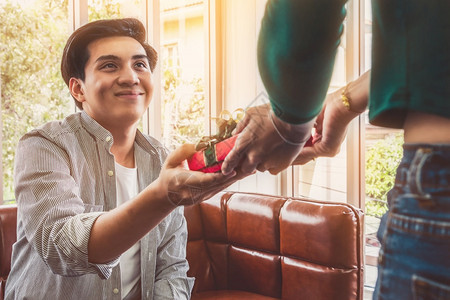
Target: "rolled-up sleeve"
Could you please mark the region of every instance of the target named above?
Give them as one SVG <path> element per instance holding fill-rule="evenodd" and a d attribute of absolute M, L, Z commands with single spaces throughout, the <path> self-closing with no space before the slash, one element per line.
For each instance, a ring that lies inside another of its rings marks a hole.
<path fill-rule="evenodd" d="M 15 187 L 16 199 L 22 227 L 26 237 L 29 242 L 53 273 L 65 276 L 76 276 L 86 274 L 97 274 L 102 278 L 108 278 L 113 267 L 118 264 L 118 258 L 107 264 L 91 264 L 88 260 L 88 245 L 91 229 L 97 217 L 102 214 L 102 207 L 84 203 L 79 194 L 79 185 L 72 175 L 74 171 L 68 153 L 52 141 L 34 132 L 25 136 L 20 140 L 16 154 L 15 179 Z"/>
<path fill-rule="evenodd" d="M 163 221 L 164 231 L 163 238 L 158 249 L 158 256 L 156 269 L 155 288 L 154 299 L 162 300 L 163 299 L 190 299 L 191 292 L 194 284 L 194 278 L 187 277 L 187 272 L 189 268 L 188 262 L 186 258 L 187 228 L 186 221 L 183 212 L 183 207 L 179 207 L 167 218 Z"/>

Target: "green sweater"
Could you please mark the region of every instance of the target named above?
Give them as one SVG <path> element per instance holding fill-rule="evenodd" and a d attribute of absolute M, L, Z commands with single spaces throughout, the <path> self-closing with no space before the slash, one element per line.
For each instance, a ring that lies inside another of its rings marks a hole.
<path fill-rule="evenodd" d="M 371 123 L 384 127 L 402 128 L 405 115 L 409 109 L 439 115 L 450 119 L 450 17 L 450 0 L 373 0 L 373 36 L 371 83 L 369 107 L 369 115 Z M 345 14 L 345 0 L 268 0 L 258 42 L 258 63 L 260 74 L 269 96 L 275 114 L 284 121 L 295 124 L 304 123 L 314 118 L 320 111 L 327 92 L 333 69 L 337 48 L 340 42 Z"/>

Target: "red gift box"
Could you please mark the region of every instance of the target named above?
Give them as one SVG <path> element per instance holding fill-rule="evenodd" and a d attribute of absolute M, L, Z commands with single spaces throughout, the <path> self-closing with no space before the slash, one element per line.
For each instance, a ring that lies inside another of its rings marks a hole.
<path fill-rule="evenodd" d="M 212 173 L 220 171 L 223 161 L 227 155 L 231 150 L 235 144 L 238 135 L 235 135 L 218 143 L 204 149 L 195 153 L 188 161 L 188 165 L 190 170 L 201 171 L 205 173 Z"/>
<path fill-rule="evenodd" d="M 223 162 L 225 158 L 231 150 L 235 144 L 238 134 L 231 137 L 213 145 L 195 153 L 188 161 L 188 165 L 190 170 L 201 171 L 205 173 L 212 173 L 220 171 Z M 312 135 L 309 140 L 305 143 L 304 147 L 312 146 L 315 140 Z"/>

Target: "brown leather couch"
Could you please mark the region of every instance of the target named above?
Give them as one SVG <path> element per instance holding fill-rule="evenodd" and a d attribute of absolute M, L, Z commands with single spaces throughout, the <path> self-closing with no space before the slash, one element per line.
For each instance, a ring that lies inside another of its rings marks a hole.
<path fill-rule="evenodd" d="M 11 264 L 11 259 L 12 245 L 17 239 L 16 235 L 17 217 L 17 209 L 15 205 L 0 205 L 0 299 L 3 300 L 6 281 L 8 275 L 10 270 Z"/>
<path fill-rule="evenodd" d="M 297 199 L 246 193 L 221 193 L 203 203 L 185 208 L 185 214 L 188 225 L 188 235 L 187 256 L 190 265 L 189 276 L 196 277 L 192 299 L 299 299 L 316 300 L 363 299 L 363 216 L 361 211 L 349 205 L 303 199 Z M 12 244 L 16 241 L 16 220 L 17 210 L 15 206 L 0 205 L 0 278 L 1 282 L 0 299 L 3 300 L 4 286 L 10 269 Z"/>
<path fill-rule="evenodd" d="M 187 256 L 190 266 L 189 275 L 196 278 L 192 299 L 299 299 L 316 300 L 363 299 L 363 213 L 350 205 L 296 198 L 289 198 L 247 193 L 222 193 L 198 205 L 184 208 L 188 226 L 188 237 Z"/>

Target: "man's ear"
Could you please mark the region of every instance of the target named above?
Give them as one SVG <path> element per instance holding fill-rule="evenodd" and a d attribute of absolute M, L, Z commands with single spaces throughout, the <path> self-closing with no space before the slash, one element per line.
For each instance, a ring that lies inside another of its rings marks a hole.
<path fill-rule="evenodd" d="M 71 94 L 77 101 L 81 103 L 85 101 L 85 96 L 82 82 L 80 79 L 72 77 L 69 81 L 69 89 Z"/>

